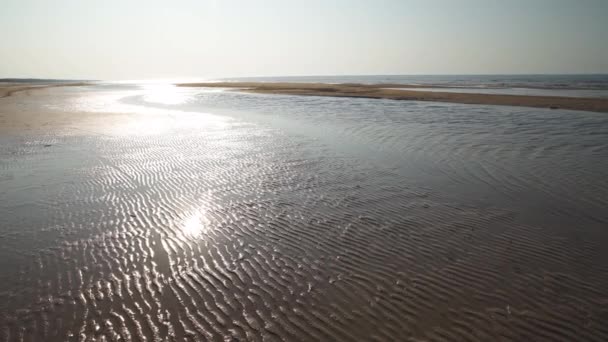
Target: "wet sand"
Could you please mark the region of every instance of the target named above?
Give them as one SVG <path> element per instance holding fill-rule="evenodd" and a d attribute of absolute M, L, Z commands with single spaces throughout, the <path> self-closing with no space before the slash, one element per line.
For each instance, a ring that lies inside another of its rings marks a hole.
<path fill-rule="evenodd" d="M 0 98 L 8 97 L 21 92 L 25 92 L 50 88 L 58 87 L 81 86 L 87 85 L 87 83 L 81 82 L 76 82 L 74 83 L 56 83 L 50 84 L 46 83 L 36 84 L 31 84 L 25 85 L 21 83 L 0 83 Z"/>
<path fill-rule="evenodd" d="M 23 134 L 24 132 L 33 131 L 39 134 L 45 131 L 51 131 L 71 126 L 75 128 L 87 126 L 94 127 L 105 120 L 98 116 L 94 116 L 86 112 L 81 112 L 77 115 L 63 110 L 54 110 L 44 107 L 45 96 L 49 96 L 49 91 L 64 87 L 79 87 L 88 85 L 88 83 L 78 82 L 76 83 L 55 83 L 51 84 L 45 83 L 36 84 L 0 83 L 0 133 Z M 39 105 L 24 105 L 27 104 L 34 104 L 39 102 Z M 84 123 L 85 119 L 89 121 L 87 124 Z M 108 113 L 107 116 L 113 116 L 113 114 Z"/>
<path fill-rule="evenodd" d="M 185 83 L 177 85 L 187 87 L 203 87 L 234 88 L 253 93 L 310 96 L 321 96 L 367 98 L 401 100 L 442 102 L 468 104 L 496 105 L 578 110 L 597 112 L 608 112 L 608 98 L 585 98 L 546 96 L 530 96 L 464 93 L 431 91 L 424 91 L 424 88 L 437 88 L 429 86 L 394 84 L 376 84 L 372 85 L 360 84 L 333 84 L 311 83 L 277 83 L 255 82 L 214 82 L 210 83 Z M 402 90 L 393 88 L 418 88 L 421 90 Z"/>
<path fill-rule="evenodd" d="M 0 98 L 7 97 L 8 97 L 14 94 L 25 91 L 38 89 L 48 87 L 44 85 L 33 85 L 23 86 L 25 85 L 11 83 L 7 84 L 1 84 L 0 82 Z"/>
<path fill-rule="evenodd" d="M 293 134 L 242 119 L 195 112 L 116 107 L 125 112 L 110 112 L 111 103 L 94 92 L 66 93 L 58 88 L 0 98 L 0 113 L 19 118 L 0 139 L 0 341 L 494 341 L 604 341 L 608 339 L 608 284 L 606 216 L 601 211 L 589 220 L 562 226 L 543 220 L 538 224 L 522 221 L 519 212 L 510 207 L 467 205 L 446 194 L 446 189 L 417 185 L 421 174 L 351 154 L 303 134 Z M 87 112 L 78 107 L 95 108 L 99 102 L 108 112 Z M 551 217 L 548 211 L 539 210 L 541 218 Z M 46 126 L 40 117 L 53 118 Z M 388 122 L 388 127 L 401 125 L 396 121 Z M 482 180 L 491 183 L 496 174 Z"/>

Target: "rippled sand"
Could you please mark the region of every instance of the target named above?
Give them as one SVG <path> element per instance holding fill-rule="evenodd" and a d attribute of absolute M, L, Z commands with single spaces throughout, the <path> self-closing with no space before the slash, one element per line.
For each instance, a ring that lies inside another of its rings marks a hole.
<path fill-rule="evenodd" d="M 608 341 L 608 266 L 606 217 L 599 214 L 577 225 L 559 225 L 550 220 L 524 221 L 514 208 L 489 205 L 469 205 L 453 198 L 447 188 L 417 185 L 398 168 L 334 148 L 324 141 L 233 116 L 119 105 L 111 97 L 100 97 L 99 92 L 55 89 L 49 92 L 0 99 L 0 114 L 43 115 L 49 124 L 42 130 L 16 125 L 0 136 L 0 339 L 4 341 L 144 341 L 186 340 L 197 341 L 312 341 L 419 340 Z M 579 197 L 594 207 L 593 197 Z M 481 178 L 496 187 L 491 176 Z M 539 217 L 551 216 L 539 209 Z M 579 182 L 594 180 L 580 176 Z M 388 134 L 382 140 L 392 143 Z"/>

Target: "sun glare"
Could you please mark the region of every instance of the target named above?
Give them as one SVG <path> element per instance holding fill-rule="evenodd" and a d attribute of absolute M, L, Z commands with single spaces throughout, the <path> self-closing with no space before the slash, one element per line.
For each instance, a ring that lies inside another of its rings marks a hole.
<path fill-rule="evenodd" d="M 196 212 L 187 218 L 184 222 L 182 229 L 183 234 L 188 237 L 193 238 L 199 237 L 201 235 L 206 232 L 207 228 L 204 221 L 204 217 L 203 213 L 199 211 L 200 212 Z"/>
<path fill-rule="evenodd" d="M 171 105 L 183 104 L 183 103 L 187 102 L 190 97 L 187 89 L 181 88 L 176 86 L 172 84 L 151 84 L 144 87 L 146 91 L 145 96 L 145 100 L 149 102 Z"/>

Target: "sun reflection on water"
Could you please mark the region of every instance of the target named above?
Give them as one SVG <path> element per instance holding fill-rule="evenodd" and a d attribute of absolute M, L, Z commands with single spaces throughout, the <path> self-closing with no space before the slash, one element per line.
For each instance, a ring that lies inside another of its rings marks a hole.
<path fill-rule="evenodd" d="M 186 236 L 191 238 L 195 238 L 200 236 L 206 232 L 208 228 L 205 223 L 204 216 L 203 212 L 198 211 L 193 214 L 186 219 L 183 224 L 182 229 L 182 233 Z"/>
<path fill-rule="evenodd" d="M 170 105 L 182 104 L 186 102 L 190 99 L 192 92 L 188 89 L 170 84 L 152 84 L 150 85 L 146 85 L 143 87 L 145 92 L 144 99 L 148 102 Z"/>
<path fill-rule="evenodd" d="M 205 110 L 198 110 L 184 111 L 174 108 L 164 108 L 173 104 L 185 103 L 195 98 L 197 89 L 188 89 L 177 87 L 171 84 L 143 84 L 124 89 L 116 86 L 108 87 L 97 86 L 94 92 L 86 89 L 69 98 L 67 103 L 50 104 L 46 106 L 54 110 L 68 111 L 76 113 L 101 113 L 105 115 L 79 116 L 87 119 L 92 124 L 87 126 L 88 132 L 97 132 L 101 134 L 139 136 L 159 135 L 184 130 L 190 132 L 202 128 L 223 130 L 228 127 L 233 118 L 210 113 Z M 159 108 L 154 103 L 164 105 Z"/>

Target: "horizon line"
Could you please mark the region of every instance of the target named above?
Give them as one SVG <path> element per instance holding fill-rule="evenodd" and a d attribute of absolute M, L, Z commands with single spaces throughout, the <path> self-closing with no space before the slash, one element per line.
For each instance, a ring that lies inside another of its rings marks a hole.
<path fill-rule="evenodd" d="M 311 78 L 316 77 L 350 77 L 391 76 L 608 76 L 608 72 L 600 72 L 598 73 L 421 73 L 403 74 L 399 73 L 393 74 L 318 74 L 303 75 L 301 74 L 285 75 L 266 75 L 244 76 L 201 77 L 192 76 L 184 77 L 161 77 L 139 78 L 102 79 L 92 78 L 60 78 L 38 77 L 0 77 L 0 82 L 6 82 L 12 80 L 36 80 L 59 81 L 87 81 L 91 82 L 108 81 L 132 81 L 173 80 L 186 79 L 209 80 L 234 79 L 255 78 L 266 78 L 307 77 Z"/>

